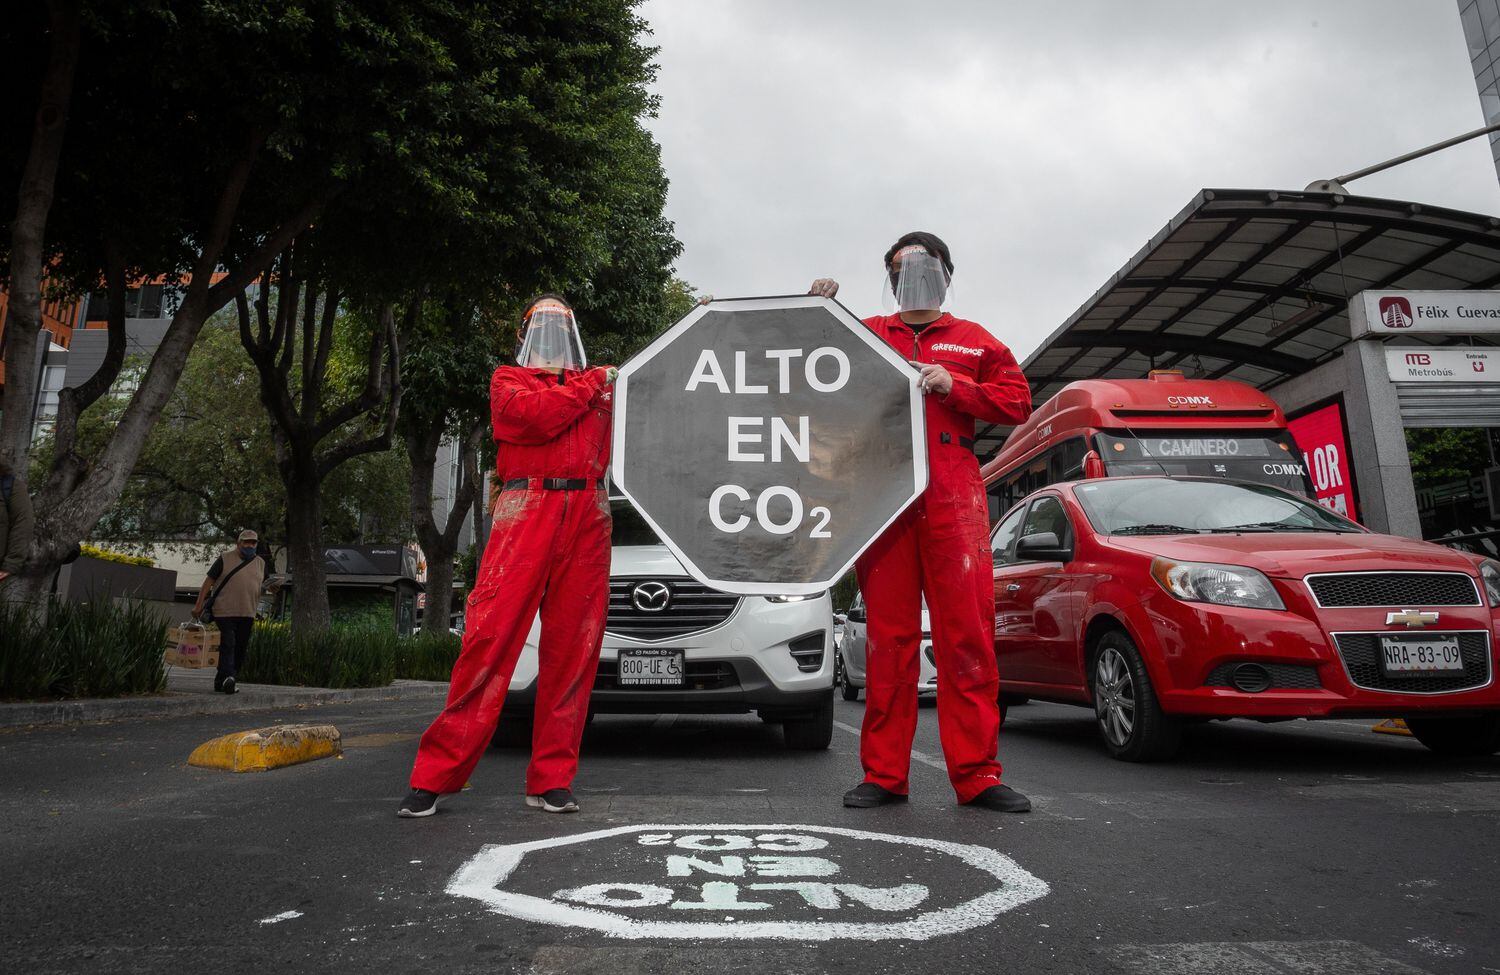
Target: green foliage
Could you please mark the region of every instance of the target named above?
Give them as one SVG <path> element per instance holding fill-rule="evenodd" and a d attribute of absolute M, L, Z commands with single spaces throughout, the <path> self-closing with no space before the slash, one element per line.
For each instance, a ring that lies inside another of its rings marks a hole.
<path fill-rule="evenodd" d="M 1410 428 L 1405 431 L 1408 450 L 1417 488 L 1432 486 L 1479 476 L 1493 464 L 1488 437 L 1488 430 L 1484 428 Z"/>
<path fill-rule="evenodd" d="M 388 686 L 395 678 L 398 636 L 388 627 L 354 626 L 337 628 L 293 637 L 289 623 L 257 621 L 254 626 L 245 664 L 238 677 L 244 682 L 332 688 Z"/>
<path fill-rule="evenodd" d="M 396 645 L 396 676 L 401 679 L 436 681 L 448 681 L 461 648 L 461 637 L 450 633 L 429 633 L 420 631 L 409 637 L 398 639 Z"/>
<path fill-rule="evenodd" d="M 42 621 L 27 608 L 0 599 L 0 699 L 76 698 L 116 696 L 160 692 L 166 686 L 163 659 L 166 631 L 158 612 L 145 604 L 104 601 L 81 603 L 51 601 Z"/>
<path fill-rule="evenodd" d="M 346 628 L 363 628 L 374 629 L 383 627 L 394 631 L 395 610 L 392 594 L 383 592 L 335 590 L 330 592 L 330 607 L 333 625 Z"/>
<path fill-rule="evenodd" d="M 155 567 L 155 561 L 148 557 L 131 555 L 99 547 L 86 543 L 80 546 L 81 555 L 104 561 L 144 567 Z"/>
<path fill-rule="evenodd" d="M 204 328 L 157 427 L 152 432 L 123 494 L 95 529 L 94 536 L 128 544 L 166 540 L 201 540 L 206 547 L 216 547 L 250 526 L 271 546 L 285 545 L 285 490 L 276 468 L 276 445 L 259 396 L 256 373 L 226 315 Z M 325 544 L 398 543 L 409 538 L 408 465 L 402 452 L 392 451 L 358 457 L 328 475 L 324 494 Z M 125 400 L 107 396 L 87 411 L 80 424 L 80 442 L 102 441 L 124 410 Z"/>

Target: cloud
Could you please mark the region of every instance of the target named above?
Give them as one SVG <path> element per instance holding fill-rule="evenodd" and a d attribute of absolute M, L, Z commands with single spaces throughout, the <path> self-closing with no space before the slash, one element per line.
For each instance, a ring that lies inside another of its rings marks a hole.
<path fill-rule="evenodd" d="M 909 229 L 930 229 L 950 243 L 957 266 L 954 312 L 984 323 L 1024 357 L 1205 186 L 1298 189 L 1313 181 L 1353 170 L 1484 124 L 1453 0 L 1229 3 L 1149 2 L 990 3 L 790 2 L 783 0 L 650 0 L 641 7 L 659 46 L 661 114 L 653 123 L 672 185 L 667 208 L 685 245 L 679 272 L 698 288 L 721 296 L 801 292 L 816 275 L 839 278 L 843 302 L 862 315 L 880 310 L 880 256 L 895 237 Z M 1500 214 L 1500 185 L 1483 139 L 1353 184 L 1357 193 Z"/>

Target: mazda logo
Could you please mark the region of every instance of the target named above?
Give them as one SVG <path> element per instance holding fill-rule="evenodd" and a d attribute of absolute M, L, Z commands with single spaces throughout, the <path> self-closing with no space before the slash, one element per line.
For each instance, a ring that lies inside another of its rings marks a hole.
<path fill-rule="evenodd" d="M 661 612 L 667 609 L 670 601 L 671 591 L 667 584 L 657 581 L 647 581 L 636 584 L 631 593 L 631 601 L 636 610 L 643 612 Z"/>

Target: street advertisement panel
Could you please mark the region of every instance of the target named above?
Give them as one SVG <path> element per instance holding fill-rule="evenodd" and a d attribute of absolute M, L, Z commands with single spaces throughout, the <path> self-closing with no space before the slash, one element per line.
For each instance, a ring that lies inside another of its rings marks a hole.
<path fill-rule="evenodd" d="M 1357 519 L 1358 515 L 1341 402 L 1335 401 L 1288 419 L 1288 428 L 1305 458 L 1318 503 L 1350 518 Z"/>
<path fill-rule="evenodd" d="M 865 548 L 927 485 L 923 408 L 915 368 L 837 302 L 818 296 L 718 300 L 698 307 L 623 366 L 617 383 L 612 479 L 692 575 L 708 587 L 739 594 L 808 595 L 830 588 Z"/>

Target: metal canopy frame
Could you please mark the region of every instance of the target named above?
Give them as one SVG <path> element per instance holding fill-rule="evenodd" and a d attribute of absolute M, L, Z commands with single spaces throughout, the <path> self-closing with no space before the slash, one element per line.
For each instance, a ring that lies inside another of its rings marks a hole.
<path fill-rule="evenodd" d="M 1022 363 L 1038 405 L 1070 382 L 1086 378 L 1143 378 L 1151 368 L 1180 368 L 1191 377 L 1236 379 L 1266 390 L 1335 358 L 1350 340 L 1347 300 L 1362 290 L 1485 289 L 1500 286 L 1500 218 L 1407 202 L 1323 192 L 1204 189 Z M 1009 428 L 993 424 L 979 431 L 975 449 L 982 459 L 998 450 Z M 1439 344 L 1471 340 L 1413 336 L 1405 341 Z"/>

